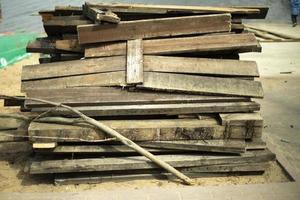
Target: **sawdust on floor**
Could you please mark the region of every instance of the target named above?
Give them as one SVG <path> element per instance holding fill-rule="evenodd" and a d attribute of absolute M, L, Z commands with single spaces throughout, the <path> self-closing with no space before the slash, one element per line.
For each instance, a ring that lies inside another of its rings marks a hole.
<path fill-rule="evenodd" d="M 182 183 L 178 182 L 163 180 L 135 180 L 119 182 L 105 182 L 97 184 L 64 185 L 60 186 L 55 186 L 53 183 L 53 179 L 52 175 L 30 176 L 23 171 L 30 155 L 22 154 L 10 155 L 8 158 L 0 155 L 0 191 L 5 192 L 74 192 L 92 190 L 108 190 L 118 188 L 125 188 L 138 189 L 152 186 L 163 187 L 182 187 Z M 289 181 L 282 169 L 276 162 L 272 162 L 270 168 L 262 175 L 233 176 L 215 177 L 204 177 L 195 179 L 196 184 L 201 186 L 222 185 L 251 184 L 260 183 L 281 182 L 285 182 Z M 33 55 L 9 67 L 0 70 L 0 94 L 13 95 L 23 95 L 20 91 L 22 65 L 28 65 L 37 64 L 39 56 L 38 54 L 33 54 Z M 3 101 L 0 100 L 0 112 L 4 113 L 16 112 L 19 108 L 3 108 Z"/>

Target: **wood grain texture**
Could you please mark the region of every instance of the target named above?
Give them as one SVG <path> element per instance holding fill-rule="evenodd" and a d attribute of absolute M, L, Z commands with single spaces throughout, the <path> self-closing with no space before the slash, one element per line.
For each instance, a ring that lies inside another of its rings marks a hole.
<path fill-rule="evenodd" d="M 208 94 L 217 94 L 230 95 L 241 96 L 263 98 L 263 91 L 261 83 L 256 81 L 243 80 L 231 78 L 222 78 L 203 76 L 199 76 L 179 74 L 164 73 L 150 72 L 144 72 L 144 83 L 138 87 L 153 89 L 158 90 L 179 91 L 186 92 Z"/>
<path fill-rule="evenodd" d="M 127 43 L 127 55 L 126 76 L 126 80 L 127 84 L 138 84 L 143 82 L 143 51 L 142 40 L 140 39 L 137 39 L 133 40 L 128 40 Z"/>
<path fill-rule="evenodd" d="M 78 34 L 79 44 L 85 44 L 99 42 L 103 42 L 125 40 L 143 38 L 148 38 L 160 36 L 172 36 L 192 34 L 208 33 L 217 32 L 229 32 L 230 30 L 231 16 L 228 14 L 219 14 L 221 15 L 197 16 L 178 17 L 170 18 L 153 19 L 145 20 L 141 20 L 120 22 L 118 25 L 107 24 L 103 25 L 90 25 L 78 26 L 77 30 Z"/>
<path fill-rule="evenodd" d="M 246 134 L 248 130 L 245 126 L 231 126 L 230 129 L 226 130 L 226 126 L 219 125 L 218 121 L 214 119 L 198 120 L 200 119 L 176 119 L 138 120 L 125 120 L 100 120 L 106 125 L 114 129 L 126 137 L 134 141 L 155 141 L 178 140 L 223 139 L 225 138 L 236 139 L 254 138 L 259 137 L 263 127 L 254 127 L 252 135 Z M 28 131 L 29 136 L 40 136 L 38 137 L 31 137 L 30 140 L 36 142 L 79 142 L 82 140 L 89 141 L 98 140 L 102 140 L 108 137 L 106 134 L 99 130 L 96 130 L 90 127 L 84 127 L 73 125 L 42 123 L 34 122 L 30 124 Z M 51 138 L 42 138 L 45 136 L 49 137 Z"/>
<path fill-rule="evenodd" d="M 167 55 L 183 53 L 207 53 L 215 51 L 218 52 L 226 51 L 242 53 L 255 51 L 256 52 L 260 52 L 261 48 L 254 34 L 245 33 L 241 34 L 230 34 L 210 35 L 187 37 L 156 39 L 143 40 L 143 47 L 144 55 Z M 126 55 L 126 42 L 115 42 L 113 43 L 108 43 L 89 46 L 85 47 L 85 57 L 100 57 L 122 55 Z"/>

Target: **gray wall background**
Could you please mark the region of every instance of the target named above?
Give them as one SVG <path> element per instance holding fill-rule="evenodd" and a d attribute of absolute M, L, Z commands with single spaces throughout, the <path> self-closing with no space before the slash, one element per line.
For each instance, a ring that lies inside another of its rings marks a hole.
<path fill-rule="evenodd" d="M 43 29 L 41 19 L 38 14 L 38 11 L 42 9 L 53 9 L 55 5 L 68 5 L 81 6 L 84 0 L 20 0 L 0 0 L 2 9 L 2 19 L 0 22 L 0 33 L 9 32 L 21 31 L 32 32 L 43 32 Z M 129 0 L 116 0 L 112 1 L 108 0 L 96 1 L 89 1 L 92 2 L 109 2 L 132 3 L 157 4 L 169 4 L 192 5 L 204 5 L 227 6 L 237 6 L 241 5 L 244 6 L 265 5 L 270 7 L 270 9 L 266 20 L 274 22 L 288 22 L 290 19 L 290 15 L 289 0 L 221 0 L 157 0 L 153 0 L 149 1 L 145 0 L 139 0 L 135 1 Z"/>

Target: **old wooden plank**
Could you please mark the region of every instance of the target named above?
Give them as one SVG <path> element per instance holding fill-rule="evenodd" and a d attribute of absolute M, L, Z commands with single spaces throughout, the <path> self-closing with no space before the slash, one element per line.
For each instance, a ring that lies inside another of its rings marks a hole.
<path fill-rule="evenodd" d="M 227 102 L 245 102 L 249 101 L 249 98 L 240 97 L 220 96 L 189 95 L 187 94 L 178 94 L 161 92 L 143 91 L 133 91 L 123 90 L 119 88 L 105 87 L 91 87 L 89 88 L 76 88 L 52 89 L 26 90 L 26 96 L 34 98 L 38 98 L 56 102 L 60 102 L 72 106 L 88 106 L 111 105 L 122 105 L 139 104 L 172 103 L 192 103 Z M 26 108 L 43 107 L 47 106 L 47 104 L 34 101 L 26 100 L 25 105 Z"/>
<path fill-rule="evenodd" d="M 226 113 L 237 112 L 249 112 L 256 111 L 260 109 L 260 105 L 255 102 L 223 102 L 218 103 L 192 103 L 170 104 L 149 104 L 127 105 L 120 105 L 88 106 L 76 107 L 76 109 L 89 116 L 118 116 L 141 115 L 176 115 L 181 114 L 204 113 L 218 113 L 222 112 Z M 77 115 L 64 108 L 58 108 L 48 113 L 54 115 L 77 116 Z M 41 108 L 33 108 L 32 111 L 35 112 L 43 112 L 47 111 L 50 107 L 43 107 Z"/>
<path fill-rule="evenodd" d="M 52 149 L 56 147 L 57 145 L 58 144 L 54 142 L 46 143 L 38 143 L 36 142 L 32 144 L 33 149 Z"/>
<path fill-rule="evenodd" d="M 220 13 L 243 14 L 259 14 L 260 10 L 259 11 L 259 7 L 251 7 L 247 8 L 239 7 L 217 7 L 201 6 L 197 6 L 175 5 L 162 5 L 140 4 L 130 4 L 118 3 L 114 4 L 100 3 L 88 3 L 91 7 L 95 7 L 101 9 L 109 9 L 115 12 L 141 13 L 165 14 L 169 12 L 188 13 Z"/>
<path fill-rule="evenodd" d="M 94 7 L 90 7 L 89 4 L 85 3 L 83 6 L 83 15 L 85 16 L 94 22 L 99 24 L 102 22 L 118 23 L 120 22 L 120 18 L 114 13 L 110 10 L 102 10 Z"/>
<path fill-rule="evenodd" d="M 263 98 L 263 91 L 261 83 L 257 81 L 242 80 L 238 79 L 230 78 L 221 78 L 204 76 L 200 76 L 179 74 L 164 73 L 150 72 L 144 72 L 144 83 L 139 87 L 152 89 L 157 90 L 163 90 L 178 91 L 195 93 L 210 94 L 217 94 L 232 95 L 241 96 Z"/>
<path fill-rule="evenodd" d="M 29 120 L 25 117 L 21 115 L 15 114 L 0 114 L 0 130 L 18 129 L 20 127 L 25 123 Z"/>
<path fill-rule="evenodd" d="M 143 51 L 142 40 L 140 39 L 136 39 L 134 40 L 128 40 L 127 43 L 127 55 L 126 76 L 126 80 L 127 84 L 135 84 L 142 83 L 143 81 Z"/>
<path fill-rule="evenodd" d="M 32 151 L 31 144 L 27 141 L 21 141 L 17 142 L 4 142 L 0 143 L 0 154 L 10 154 L 19 153 L 30 152 Z"/>
<path fill-rule="evenodd" d="M 239 125 L 248 123 L 253 123 L 254 126 L 263 126 L 263 119 L 260 113 L 256 112 L 254 113 L 230 113 L 232 114 L 227 113 L 223 113 L 219 114 L 221 121 L 222 125 L 230 124 L 231 125 Z"/>
<path fill-rule="evenodd" d="M 122 173 L 115 174 L 115 173 L 108 174 L 96 173 L 85 173 L 63 174 L 55 174 L 55 178 L 54 180 L 55 184 L 59 185 L 76 184 L 91 184 L 102 183 L 106 181 L 127 181 L 131 180 L 152 179 L 160 179 L 164 180 L 169 179 L 171 180 L 175 178 L 170 174 L 162 172 L 157 172 L 152 169 L 152 172 L 146 171 L 146 172 L 126 174 Z M 250 171 L 251 172 L 260 172 L 265 171 L 269 166 L 269 162 L 259 163 L 235 164 L 217 165 L 200 167 L 186 168 L 180 168 L 180 171 L 185 174 L 192 178 L 211 177 L 215 177 L 228 176 L 228 174 L 232 172 L 235 173 L 240 172 L 238 173 L 247 172 L 248 175 Z"/>
<path fill-rule="evenodd" d="M 253 131 L 253 135 L 251 136 L 247 133 L 248 129 L 244 126 L 233 126 L 228 130 L 226 130 L 226 126 L 219 125 L 218 121 L 214 119 L 207 119 L 203 120 L 195 119 L 171 119 L 143 120 L 130 120 L 101 120 L 101 122 L 117 131 L 132 140 L 137 141 L 155 141 L 178 140 L 225 139 L 223 138 L 238 139 L 253 138 L 257 137 L 256 134 L 261 132 L 262 127 L 255 127 Z M 74 142 L 87 141 L 102 140 L 106 138 L 106 134 L 99 130 L 88 127 L 84 127 L 73 125 L 42 123 L 32 122 L 27 130 L 31 141 L 40 142 Z"/>
<path fill-rule="evenodd" d="M 140 143 L 141 146 L 146 147 L 156 148 L 163 149 L 184 150 L 187 150 L 201 152 L 211 152 L 232 153 L 241 153 L 245 152 L 245 146 L 246 148 L 245 140 L 207 140 L 205 141 L 201 140 L 197 141 L 190 140 L 186 141 L 164 141 L 146 142 Z"/>
<path fill-rule="evenodd" d="M 207 33 L 218 32 L 229 32 L 230 30 L 231 16 L 227 14 L 219 14 L 221 15 L 197 16 L 178 17 L 170 18 L 141 20 L 120 22 L 117 26 L 112 24 L 98 25 L 90 25 L 78 26 L 77 30 L 78 34 L 79 43 L 83 44 L 99 42 L 115 41 L 143 38 L 148 38 L 160 36 L 174 36 L 179 35 Z"/>
<path fill-rule="evenodd" d="M 21 80 L 30 80 L 39 79 L 52 78 L 61 77 L 72 78 L 67 76 L 81 75 L 86 74 L 104 73 L 120 71 L 125 71 L 126 62 L 124 56 L 116 56 L 111 58 L 109 57 L 106 58 L 90 59 L 77 60 L 65 62 L 59 62 L 43 64 L 35 65 L 31 65 L 23 66 Z"/>
<path fill-rule="evenodd" d="M 82 47 L 79 44 L 77 39 L 65 39 L 63 40 L 56 40 L 55 43 L 55 48 L 61 50 L 73 52 L 82 52 L 84 51 Z"/>
<path fill-rule="evenodd" d="M 261 51 L 261 48 L 254 34 L 244 33 L 242 34 L 234 34 L 212 35 L 172 38 L 143 40 L 143 47 L 144 54 L 151 55 L 166 55 L 184 53 L 199 53 L 220 52 L 225 51 L 242 53 L 245 52 L 257 51 Z M 126 42 L 115 42 L 113 43 L 108 43 L 89 46 L 85 47 L 85 57 L 100 57 L 122 55 L 126 55 Z"/>
<path fill-rule="evenodd" d="M 123 71 L 118 71 L 116 72 L 112 72 L 96 74 L 81 75 L 77 76 L 61 77 L 48 79 L 36 80 L 22 81 L 21 87 L 21 91 L 24 92 L 28 90 L 39 89 L 49 89 L 51 88 L 56 89 L 60 88 L 77 87 L 99 86 L 123 86 L 126 84 L 125 77 L 125 72 Z"/>
<path fill-rule="evenodd" d="M 0 130 L 0 143 L 5 142 L 10 142 L 23 141 L 28 140 L 28 132 L 25 130 Z"/>
<path fill-rule="evenodd" d="M 158 56 L 152 56 L 148 55 L 144 57 L 144 71 L 151 72 L 165 72 L 174 73 L 195 74 L 214 75 L 214 76 L 218 75 L 227 76 L 241 76 L 252 77 L 250 76 L 258 77 L 259 74 L 256 62 L 250 61 L 229 60 L 223 59 L 217 59 L 195 58 L 182 57 Z"/>
<path fill-rule="evenodd" d="M 30 170 L 30 174 L 56 173 L 75 172 L 102 171 L 128 170 L 143 169 L 152 169 L 158 168 L 158 166 L 150 162 L 144 157 L 129 157 L 130 159 L 126 158 L 118 158 L 88 159 L 66 160 L 57 160 L 35 161 L 31 163 Z M 240 156 L 213 156 L 191 155 L 159 155 L 159 158 L 167 162 L 174 167 L 192 167 L 208 165 L 215 165 L 241 163 L 247 163 L 266 162 L 275 159 L 275 155 L 268 151 L 258 151 L 254 152 L 247 152 Z"/>

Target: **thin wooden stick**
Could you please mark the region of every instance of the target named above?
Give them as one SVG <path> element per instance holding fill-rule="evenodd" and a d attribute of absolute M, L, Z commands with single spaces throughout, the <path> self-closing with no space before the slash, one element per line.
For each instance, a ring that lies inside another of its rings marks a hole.
<path fill-rule="evenodd" d="M 185 184 L 192 185 L 193 181 L 188 177 L 167 163 L 163 161 L 151 153 L 146 150 L 127 138 L 122 135 L 116 131 L 100 122 L 96 121 L 96 120 L 85 115 L 76 109 L 73 108 L 69 106 L 63 104 L 45 100 L 36 98 L 18 97 L 13 97 L 4 95 L 0 95 L 0 99 L 8 98 L 12 99 L 25 100 L 30 100 L 34 101 L 41 102 L 70 110 L 78 115 L 87 123 L 92 125 L 108 134 L 113 137 L 114 137 L 125 145 L 133 149 L 140 154 L 146 157 L 156 164 L 173 174 L 182 180 Z"/>

